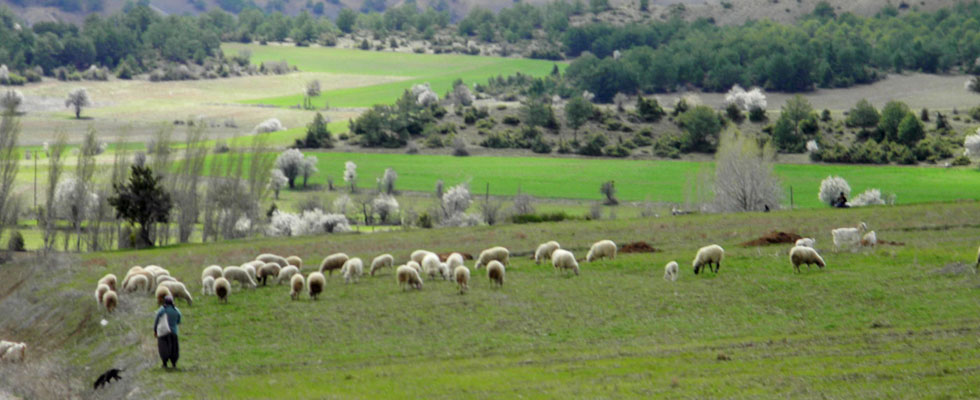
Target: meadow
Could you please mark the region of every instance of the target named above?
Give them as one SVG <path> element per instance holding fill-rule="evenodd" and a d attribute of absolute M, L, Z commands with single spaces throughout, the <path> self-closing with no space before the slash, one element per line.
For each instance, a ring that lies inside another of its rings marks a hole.
<path fill-rule="evenodd" d="M 179 398 L 404 398 L 583 397 L 606 398 L 763 398 L 964 398 L 977 396 L 976 338 L 980 305 L 975 293 L 980 282 L 973 271 L 980 226 L 971 222 L 980 210 L 980 202 L 961 202 L 843 210 L 828 209 L 545 224 L 250 240 L 82 255 L 70 263 L 71 276 L 53 290 L 72 300 L 57 307 L 69 320 L 37 342 L 64 342 L 67 355 L 81 376 L 119 364 L 137 370 L 139 393 L 168 393 Z M 335 274 L 320 300 L 290 301 L 285 285 L 233 292 L 228 305 L 198 295 L 200 270 L 208 264 L 238 264 L 261 252 L 300 255 L 310 265 L 336 250 L 366 259 L 390 251 L 402 263 L 413 249 L 476 253 L 486 245 L 508 246 L 514 252 L 503 289 L 490 289 L 484 269 L 474 271 L 470 293 L 459 295 L 453 283 L 427 279 L 423 291 L 400 291 L 389 269 L 348 286 Z M 94 281 L 105 272 L 123 275 L 130 265 L 164 265 L 195 293 L 195 305 L 178 304 L 183 314 L 180 371 L 160 371 L 148 322 L 156 305 L 146 295 L 124 295 L 119 313 L 104 315 L 90 299 Z M 581 276 L 564 276 L 527 258 L 537 243 L 554 238 L 581 257 L 589 244 L 604 237 L 621 243 L 644 240 L 661 251 L 655 253 L 623 254 L 613 260 L 582 264 Z M 774 229 L 815 237 L 829 267 L 794 273 L 786 256 L 788 246 L 744 247 L 737 245 Z M 856 252 L 834 252 L 829 229 L 866 221 L 881 239 L 898 242 Z M 727 249 L 720 273 L 694 276 L 689 263 L 699 245 L 719 243 Z M 662 280 L 663 265 L 673 259 L 682 265 L 677 283 Z M 39 317 L 36 324 L 45 326 L 53 311 Z M 106 328 L 97 327 L 100 317 L 109 320 Z M 9 311 L 9 298 L 0 308 Z"/>

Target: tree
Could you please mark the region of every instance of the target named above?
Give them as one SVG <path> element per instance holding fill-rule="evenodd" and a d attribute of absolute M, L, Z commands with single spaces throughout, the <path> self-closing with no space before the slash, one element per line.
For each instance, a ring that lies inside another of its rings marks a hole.
<path fill-rule="evenodd" d="M 712 108 L 703 105 L 699 105 L 684 112 L 678 117 L 678 121 L 686 134 L 684 142 L 684 151 L 713 152 L 717 142 L 718 136 L 722 129 L 722 124 Z"/>
<path fill-rule="evenodd" d="M 44 147 L 48 160 L 48 178 L 45 205 L 46 210 L 39 210 L 39 223 L 43 228 L 44 250 L 51 250 L 55 247 L 56 232 L 55 195 L 60 178 L 63 171 L 63 159 L 67 145 L 67 138 L 66 134 L 62 132 L 58 136 L 54 144 L 50 146 L 46 143 Z"/>
<path fill-rule="evenodd" d="M 69 92 L 69 93 L 65 101 L 66 108 L 73 108 L 77 120 L 80 119 L 80 114 L 83 107 L 91 106 L 91 100 L 86 88 L 78 88 Z"/>
<path fill-rule="evenodd" d="M 328 122 L 321 113 L 317 112 L 313 120 L 306 128 L 306 136 L 302 139 L 296 139 L 296 147 L 301 148 L 334 148 L 332 136 L 328 128 Z"/>
<path fill-rule="evenodd" d="M 897 141 L 898 137 L 898 128 L 905 116 L 911 112 L 909 108 L 905 103 L 898 101 L 889 101 L 882 110 L 881 117 L 878 126 L 879 133 L 876 139 L 880 141 L 886 139 L 893 141 Z"/>
<path fill-rule="evenodd" d="M 279 193 L 281 189 L 285 187 L 288 183 L 288 179 L 283 173 L 281 169 L 275 168 L 271 170 L 269 181 L 269 187 L 273 190 L 276 201 L 279 199 Z"/>
<path fill-rule="evenodd" d="M 310 110 L 314 109 L 313 101 L 312 99 L 321 96 L 321 86 L 319 80 L 313 80 L 307 83 L 304 93 L 304 109 Z"/>
<path fill-rule="evenodd" d="M 356 173 L 357 165 L 353 162 L 348 160 L 345 164 L 345 168 L 343 176 L 344 181 L 348 183 L 350 188 L 350 192 L 353 193 L 357 190 L 356 189 L 357 171 Z"/>
<path fill-rule="evenodd" d="M 378 214 L 378 218 L 381 223 L 387 223 L 391 217 L 398 213 L 399 208 L 399 204 L 394 197 L 383 193 L 382 193 L 372 200 L 372 208 L 375 213 Z"/>
<path fill-rule="evenodd" d="M 153 247 L 149 232 L 154 223 L 165 223 L 169 221 L 169 217 L 172 206 L 170 195 L 164 190 L 160 177 L 154 174 L 149 167 L 134 164 L 131 168 L 131 174 L 127 183 L 122 185 L 113 184 L 114 195 L 109 198 L 109 204 L 115 208 L 117 217 L 125 219 L 132 225 L 139 224 L 139 235 L 142 245 Z"/>
<path fill-rule="evenodd" d="M 295 187 L 295 180 L 302 172 L 304 160 L 303 154 L 297 149 L 287 149 L 278 156 L 275 161 L 275 168 L 281 170 L 288 180 L 288 184 L 291 189 Z"/>
<path fill-rule="evenodd" d="M 18 109 L 22 104 L 24 100 L 23 94 L 18 90 L 5 90 L 0 96 L 0 114 L 6 114 L 15 115 L 18 113 Z"/>
<path fill-rule="evenodd" d="M 309 177 L 318 172 L 317 164 L 318 160 L 316 156 L 309 155 L 305 157 L 301 165 L 301 173 L 303 177 L 303 187 L 306 188 Z"/>
<path fill-rule="evenodd" d="M 20 154 L 17 148 L 18 137 L 20 132 L 20 124 L 13 112 L 4 111 L 0 117 L 0 234 L 2 234 L 8 223 L 12 222 L 16 225 L 16 214 L 14 187 L 14 182 L 19 168 Z"/>
<path fill-rule="evenodd" d="M 388 195 L 393 195 L 395 192 L 395 185 L 398 175 L 392 168 L 386 168 L 385 172 L 379 182 L 379 191 Z"/>
<path fill-rule="evenodd" d="M 454 84 L 453 91 L 453 100 L 457 107 L 466 106 L 471 106 L 475 99 L 474 96 L 470 90 L 461 80 L 457 80 Z"/>
<path fill-rule="evenodd" d="M 565 106 L 565 113 L 566 123 L 575 131 L 577 137 L 577 130 L 593 115 L 593 107 L 592 103 L 586 100 L 579 94 L 568 101 Z"/>
<path fill-rule="evenodd" d="M 922 123 L 918 120 L 914 114 L 910 112 L 902 120 L 898 127 L 897 134 L 898 142 L 912 147 L 925 137 L 925 131 Z"/>
<path fill-rule="evenodd" d="M 861 99 L 857 103 L 849 112 L 846 121 L 847 126 L 859 127 L 863 129 L 867 129 L 878 125 L 880 117 L 879 113 L 871 103 L 865 99 Z"/>
<path fill-rule="evenodd" d="M 782 188 L 772 166 L 775 155 L 775 151 L 771 145 L 760 147 L 755 137 L 735 132 L 722 135 L 716 156 L 715 187 L 715 203 L 720 211 L 729 212 L 762 211 L 771 208 L 778 208 L 782 197 Z"/>
<path fill-rule="evenodd" d="M 607 205 L 615 205 L 619 204 L 618 200 L 615 195 L 616 193 L 615 182 L 611 180 L 602 183 L 600 187 L 600 193 L 606 197 L 605 204 Z"/>
<path fill-rule="evenodd" d="M 549 102 L 543 99 L 530 99 L 522 105 L 521 112 L 524 121 L 529 127 L 539 126 L 551 129 L 558 129 L 558 124 L 551 106 Z"/>
<path fill-rule="evenodd" d="M 358 17 L 357 13 L 350 9 L 346 8 L 339 11 L 336 21 L 336 25 L 342 32 L 347 33 L 351 33 L 356 22 Z"/>
<path fill-rule="evenodd" d="M 640 95 L 637 100 L 637 113 L 642 120 L 646 122 L 658 122 L 666 113 L 655 98 L 645 99 Z"/>
<path fill-rule="evenodd" d="M 806 142 L 805 135 L 814 134 L 818 126 L 816 123 L 816 116 L 809 102 L 800 95 L 797 95 L 788 100 L 781 110 L 780 117 L 775 126 L 773 132 L 773 136 L 775 140 L 775 144 L 780 150 L 790 152 L 802 152 Z"/>

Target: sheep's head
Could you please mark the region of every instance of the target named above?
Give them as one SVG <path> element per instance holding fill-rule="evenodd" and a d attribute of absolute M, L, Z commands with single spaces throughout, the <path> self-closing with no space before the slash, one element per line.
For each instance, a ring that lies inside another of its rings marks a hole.
<path fill-rule="evenodd" d="M 864 222 L 860 222 L 858 229 L 862 232 L 864 232 L 868 230 L 868 227 L 866 223 Z"/>

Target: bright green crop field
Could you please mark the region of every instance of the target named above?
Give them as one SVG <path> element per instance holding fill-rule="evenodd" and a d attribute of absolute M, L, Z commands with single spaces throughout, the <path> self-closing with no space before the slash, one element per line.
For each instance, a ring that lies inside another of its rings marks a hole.
<path fill-rule="evenodd" d="M 550 73 L 556 62 L 538 60 L 446 54 L 439 55 L 369 51 L 316 47 L 303 47 L 226 43 L 221 46 L 226 54 L 234 54 L 246 48 L 252 52 L 252 62 L 257 63 L 285 60 L 305 72 L 374 76 L 380 81 L 375 83 L 368 79 L 361 80 L 355 85 L 334 90 L 327 90 L 313 103 L 321 108 L 326 102 L 331 107 L 368 107 L 378 104 L 391 104 L 407 89 L 418 83 L 429 83 L 434 91 L 441 96 L 450 89 L 453 81 L 461 79 L 468 84 L 485 83 L 489 77 L 501 75 L 506 76 L 519 72 L 535 76 L 542 76 Z M 286 107 L 302 103 L 302 94 L 247 100 L 247 104 L 268 104 Z M 565 65 L 559 63 L 559 68 L 563 69 Z M 392 77 L 398 80 L 391 82 Z"/>

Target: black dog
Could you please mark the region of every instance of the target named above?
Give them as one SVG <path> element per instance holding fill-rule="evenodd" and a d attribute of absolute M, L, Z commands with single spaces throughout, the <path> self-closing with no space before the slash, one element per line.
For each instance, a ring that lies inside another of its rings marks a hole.
<path fill-rule="evenodd" d="M 114 377 L 117 380 L 121 380 L 119 373 L 124 370 L 114 368 L 109 370 L 104 373 L 95 381 L 94 385 L 94 389 L 96 390 L 103 386 L 111 382 Z"/>

